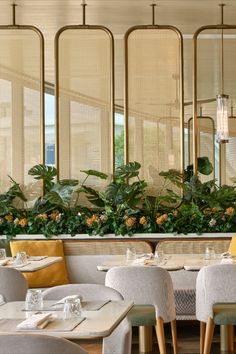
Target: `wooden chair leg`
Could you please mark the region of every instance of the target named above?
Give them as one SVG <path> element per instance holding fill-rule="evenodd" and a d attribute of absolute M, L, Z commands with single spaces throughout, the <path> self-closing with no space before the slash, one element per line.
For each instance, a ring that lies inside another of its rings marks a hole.
<path fill-rule="evenodd" d="M 166 354 L 165 338 L 164 329 L 164 323 L 163 319 L 159 317 L 160 318 L 157 318 L 156 326 L 155 326 L 157 338 L 160 354 Z"/>
<path fill-rule="evenodd" d="M 234 351 L 234 327 L 233 325 L 229 325 L 227 326 L 228 338 L 228 347 L 229 351 L 233 353 Z"/>
<path fill-rule="evenodd" d="M 207 321 L 205 335 L 204 352 L 204 354 L 210 354 L 211 347 L 214 331 L 215 324 L 214 323 L 213 319 L 209 317 Z"/>
<path fill-rule="evenodd" d="M 203 354 L 204 350 L 205 335 L 206 327 L 206 323 L 204 322 L 200 322 L 200 354 Z"/>
<path fill-rule="evenodd" d="M 152 352 L 152 326 L 139 326 L 139 352 L 142 353 L 148 353 Z"/>
<path fill-rule="evenodd" d="M 177 354 L 177 333 L 176 324 L 176 320 L 172 320 L 174 321 L 171 321 L 171 329 L 172 337 L 173 353 L 176 354 Z"/>

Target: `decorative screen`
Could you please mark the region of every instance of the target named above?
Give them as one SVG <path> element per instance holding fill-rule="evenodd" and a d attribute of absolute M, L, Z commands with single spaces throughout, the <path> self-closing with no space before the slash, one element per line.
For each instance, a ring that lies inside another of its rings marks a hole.
<path fill-rule="evenodd" d="M 11 29 L 6 29 L 3 25 L 0 29 L 0 182 L 0 191 L 4 193 L 11 185 L 8 175 L 12 177 L 16 182 L 20 183 L 30 201 L 36 198 L 42 191 L 42 186 L 33 189 L 38 191 L 32 194 L 31 184 L 35 181 L 32 177 L 28 175 L 28 170 L 34 165 L 43 162 L 43 153 L 44 149 L 43 144 L 43 94 L 43 38 L 37 30 L 30 27 Z"/>
<path fill-rule="evenodd" d="M 144 178 L 148 183 L 149 194 L 155 193 L 157 189 L 163 184 L 163 178 L 159 176 L 159 172 L 173 169 L 182 170 L 183 164 L 183 136 L 182 131 L 183 127 L 182 106 L 182 41 L 179 31 L 167 28 L 163 29 L 159 28 L 144 28 L 136 27 L 127 34 L 126 39 L 126 112 L 128 141 L 127 150 L 127 157 L 128 161 L 137 161 L 141 163 L 141 178 Z"/>
<path fill-rule="evenodd" d="M 58 106 L 59 130 L 59 154 L 58 158 L 59 166 L 59 178 L 75 178 L 81 180 L 86 176 L 80 170 L 94 169 L 109 174 L 113 173 L 113 38 L 109 31 L 103 28 L 95 28 L 92 26 L 88 29 L 82 27 L 68 28 L 62 30 L 57 39 L 58 50 L 57 54 L 58 82 L 58 97 L 56 97 Z M 101 187 L 104 182 L 97 178 L 90 177 L 88 183 L 95 187 Z"/>

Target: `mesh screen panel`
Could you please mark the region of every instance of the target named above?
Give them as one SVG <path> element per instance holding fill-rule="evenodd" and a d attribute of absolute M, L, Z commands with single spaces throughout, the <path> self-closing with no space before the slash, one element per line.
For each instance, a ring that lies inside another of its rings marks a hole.
<path fill-rule="evenodd" d="M 112 84 L 111 75 L 113 67 L 111 47 L 112 41 L 108 33 L 102 29 L 83 29 L 68 29 L 63 31 L 58 38 L 59 103 L 59 154 L 60 178 L 76 178 L 80 180 L 85 176 L 80 170 L 95 169 L 109 174 L 113 172 L 112 154 L 112 92 Z M 90 177 L 88 183 L 93 186 L 100 187 L 105 183 L 97 178 Z"/>
<path fill-rule="evenodd" d="M 229 141 L 223 148 L 223 150 L 221 147 L 221 162 L 222 166 L 221 179 L 221 184 L 225 184 L 230 185 L 234 184 L 235 186 L 236 178 L 236 162 L 235 164 L 236 158 L 236 117 L 232 117 L 234 118 L 229 118 Z"/>
<path fill-rule="evenodd" d="M 175 31 L 168 29 L 136 29 L 129 34 L 127 41 L 127 70 L 128 76 L 127 89 L 128 99 L 126 103 L 128 110 L 128 160 L 131 161 L 135 160 L 140 162 L 142 166 L 141 171 L 141 178 L 145 178 L 149 184 L 149 193 L 155 193 L 156 189 L 163 183 L 162 177 L 158 176 L 159 172 L 173 168 L 181 171 L 181 162 L 182 158 L 181 145 L 181 124 L 182 120 L 181 111 L 181 41 L 178 35 Z"/>
<path fill-rule="evenodd" d="M 26 196 L 30 199 L 35 199 L 35 194 L 31 196 L 31 183 L 33 183 L 33 178 L 28 175 L 28 169 L 34 165 L 41 162 L 40 151 L 41 151 L 40 130 L 41 115 L 40 106 L 40 90 L 41 68 L 42 61 L 41 60 L 40 37 L 34 30 L 28 29 L 5 29 L 1 28 L 0 31 L 0 164 L 1 192 L 6 191 L 11 184 L 7 176 L 8 175 L 21 184 L 25 190 Z M 41 185 L 37 190 L 37 194 L 42 192 Z"/>

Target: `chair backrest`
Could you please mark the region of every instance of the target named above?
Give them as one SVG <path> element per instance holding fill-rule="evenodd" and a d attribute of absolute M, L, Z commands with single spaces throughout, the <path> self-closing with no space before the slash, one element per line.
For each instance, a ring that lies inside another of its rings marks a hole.
<path fill-rule="evenodd" d="M 89 283 L 94 284 L 105 284 L 105 273 L 97 270 L 97 266 L 105 262 L 109 262 L 114 259 L 114 255 L 125 255 L 127 247 L 135 247 L 137 253 L 152 253 L 154 250 L 152 245 L 149 241 L 143 240 L 127 239 L 125 238 L 121 240 L 109 240 L 99 238 L 101 239 L 83 240 L 63 240 L 66 264 L 70 280 L 70 283 L 80 284 L 84 283 L 85 284 Z"/>
<path fill-rule="evenodd" d="M 25 298 L 28 287 L 27 281 L 21 273 L 21 272 L 15 269 L 3 267 L 0 267 L 0 293 L 3 297 L 5 302 L 16 301 L 20 301 L 25 300 Z"/>
<path fill-rule="evenodd" d="M 0 354 L 62 354 L 88 354 L 87 351 L 83 350 L 80 346 L 69 341 L 65 339 L 51 336 L 35 334 L 27 334 L 0 334 Z"/>
<path fill-rule="evenodd" d="M 222 253 L 229 250 L 228 249 L 230 244 L 230 239 L 223 240 L 211 239 L 213 238 L 206 240 L 197 239 L 183 240 L 164 240 L 157 243 L 156 249 L 161 250 L 166 254 L 204 254 L 205 252 L 206 247 L 214 247 L 216 253 Z"/>
<path fill-rule="evenodd" d="M 204 267 L 199 271 L 197 279 L 196 288 L 196 318 L 200 321 L 206 322 L 209 317 L 213 317 L 212 307 L 214 303 L 224 302 L 236 302 L 236 265 L 232 264 L 222 264 L 220 265 L 213 265 Z"/>
<path fill-rule="evenodd" d="M 105 285 L 117 290 L 123 296 L 125 300 L 129 300 L 134 301 L 135 304 L 150 304 L 155 306 L 156 313 L 156 317 L 161 317 L 165 322 L 169 322 L 175 319 L 175 305 L 172 281 L 170 276 L 167 271 L 159 267 L 150 267 L 128 266 L 126 267 L 115 267 L 107 271 Z"/>
<path fill-rule="evenodd" d="M 46 290 L 43 293 L 43 300 L 59 300 L 64 297 L 70 295 L 78 295 L 82 296 L 83 300 L 90 301 L 108 300 L 112 300 L 116 301 L 123 300 L 123 298 L 119 292 L 104 285 L 96 284 L 70 284 L 66 285 L 56 286 Z"/>

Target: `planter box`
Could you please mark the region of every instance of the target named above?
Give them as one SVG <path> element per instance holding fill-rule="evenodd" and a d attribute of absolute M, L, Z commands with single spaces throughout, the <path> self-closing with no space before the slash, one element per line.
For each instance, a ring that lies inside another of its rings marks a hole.
<path fill-rule="evenodd" d="M 97 239 L 101 240 L 120 239 L 118 240 L 125 239 L 142 239 L 146 240 L 155 241 L 167 239 L 183 240 L 190 239 L 212 239 L 210 238 L 219 239 L 225 239 L 230 238 L 236 234 L 236 233 L 206 233 L 199 235 L 194 233 L 185 235 L 183 234 L 173 234 L 169 233 L 157 234 L 158 233 L 153 234 L 147 233 L 148 234 L 141 233 L 143 234 L 135 234 L 131 236 L 126 235 L 121 237 L 121 235 L 117 236 L 113 234 L 109 234 L 102 236 L 97 235 L 95 236 L 90 236 L 86 234 L 78 234 L 74 236 L 61 234 L 63 235 L 54 236 L 50 239 L 69 239 L 74 240 L 72 239 L 86 240 L 86 239 L 90 240 Z M 35 234 L 31 235 L 25 234 L 16 235 L 13 239 L 18 240 L 47 239 L 44 235 L 40 234 Z M 7 239 L 7 237 L 1 234 L 0 239 L 1 240 Z"/>

